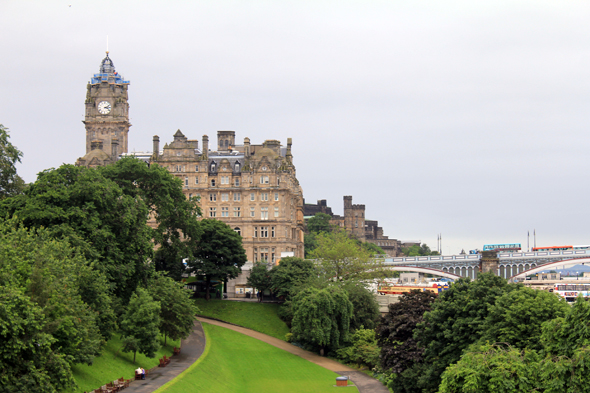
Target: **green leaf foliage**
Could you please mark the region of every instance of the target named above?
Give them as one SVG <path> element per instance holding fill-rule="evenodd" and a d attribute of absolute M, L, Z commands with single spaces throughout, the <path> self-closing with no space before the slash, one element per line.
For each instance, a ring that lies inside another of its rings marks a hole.
<path fill-rule="evenodd" d="M 358 279 L 374 277 L 380 275 L 380 266 L 372 260 L 372 254 L 365 249 L 354 239 L 350 238 L 345 231 L 334 231 L 330 233 L 322 232 L 315 237 L 319 246 L 310 253 L 310 258 L 315 259 L 319 262 L 323 275 L 339 280 Z"/>
<path fill-rule="evenodd" d="M 321 289 L 309 288 L 302 291 L 293 298 L 292 303 L 293 314 L 292 331 L 297 340 L 315 349 L 319 348 L 322 355 L 328 350 L 337 350 L 343 341 L 347 339 L 354 305 L 349 301 L 346 291 L 336 286 Z"/>
<path fill-rule="evenodd" d="M 52 336 L 52 348 L 64 356 L 70 364 L 81 363 L 91 364 L 104 342 L 104 337 L 109 335 L 114 327 L 114 316 L 110 308 L 111 302 L 106 289 L 94 286 L 90 278 L 99 283 L 105 283 L 104 277 L 90 267 L 80 253 L 65 241 L 52 239 L 48 231 L 43 229 L 29 231 L 22 227 L 14 219 L 0 224 L 0 286 L 10 286 L 18 288 L 34 302 L 43 312 L 46 318 L 42 331 Z M 90 281 L 89 291 L 97 297 L 88 303 L 83 300 L 88 295 L 86 284 Z M 97 301 L 105 302 L 98 305 Z"/>
<path fill-rule="evenodd" d="M 207 285 L 207 290 L 206 299 L 210 298 L 209 290 L 211 281 L 215 279 L 222 281 L 235 278 L 239 275 L 242 266 L 246 263 L 247 259 L 246 253 L 242 245 L 242 238 L 233 229 L 223 222 L 213 219 L 205 219 L 200 222 L 202 231 L 202 235 L 197 246 L 192 252 L 192 259 L 188 261 L 189 271 L 196 275 L 204 277 Z"/>
<path fill-rule="evenodd" d="M 183 284 L 176 282 L 171 278 L 157 274 L 149 283 L 149 292 L 154 300 L 160 303 L 160 322 L 159 329 L 164 335 L 166 344 L 166 338 L 170 337 L 175 340 L 180 339 L 186 339 L 193 330 L 195 318 L 198 309 L 191 298 L 193 293 L 189 290 L 185 289 Z"/>
<path fill-rule="evenodd" d="M 542 327 L 541 342 L 545 351 L 551 355 L 571 357 L 578 348 L 586 347 L 590 347 L 590 303 L 580 296 L 573 305 L 564 317 L 558 317 L 546 322 Z"/>
<path fill-rule="evenodd" d="M 17 175 L 16 164 L 17 162 L 21 162 L 22 152 L 12 145 L 9 140 L 10 136 L 7 128 L 0 124 L 0 200 L 21 193 L 25 185 L 23 180 Z"/>
<path fill-rule="evenodd" d="M 330 224 L 331 216 L 327 214 L 323 213 L 316 213 L 313 217 L 309 218 L 307 222 L 306 228 L 308 232 L 313 233 L 330 232 L 333 230 L 333 226 Z"/>
<path fill-rule="evenodd" d="M 252 268 L 249 277 L 247 278 L 247 282 L 248 286 L 255 288 L 260 291 L 263 291 L 272 289 L 272 281 L 271 272 L 269 269 L 269 264 L 262 262 L 256 262 Z"/>
<path fill-rule="evenodd" d="M 301 285 L 307 282 L 313 277 L 319 274 L 312 261 L 294 257 L 287 257 L 281 259 L 279 264 L 273 267 L 271 273 L 271 284 L 273 292 L 276 296 L 285 298 L 286 300 L 290 300 L 292 296 L 298 289 Z"/>
<path fill-rule="evenodd" d="M 487 344 L 483 346 L 479 351 L 466 353 L 456 364 L 450 365 L 443 375 L 439 393 L 487 393 L 538 392 L 546 392 L 544 383 L 541 379 L 541 359 L 536 351 L 526 349 L 522 351 L 515 348 L 504 348 Z"/>
<path fill-rule="evenodd" d="M 140 353 L 153 358 L 160 345 L 157 338 L 158 337 L 160 321 L 160 303 L 154 300 L 145 289 L 138 287 L 131 297 L 121 324 L 122 339 L 124 344 L 123 349 L 124 352 L 133 352 L 135 361 L 135 353 L 139 351 Z"/>
<path fill-rule="evenodd" d="M 367 288 L 365 283 L 361 281 L 350 280 L 342 283 L 342 288 L 347 292 L 349 299 L 353 305 L 353 314 L 350 323 L 350 330 L 353 331 L 363 328 L 368 329 L 375 329 L 380 318 L 379 306 L 374 293 Z"/>
<path fill-rule="evenodd" d="M 45 227 L 54 238 L 66 238 L 74 245 L 83 250 L 88 260 L 93 261 L 94 267 L 106 275 L 112 290 L 116 295 L 126 301 L 140 281 L 145 281 L 152 270 L 146 263 L 152 257 L 151 230 L 146 224 L 148 216 L 148 208 L 142 200 L 125 194 L 117 184 L 101 175 L 100 170 L 64 165 L 57 169 L 52 169 L 39 173 L 37 181 L 29 186 L 22 195 L 4 200 L 0 210 L 18 218 L 29 228 Z"/>
<path fill-rule="evenodd" d="M 64 356 L 52 348 L 55 341 L 53 337 L 43 331 L 46 324 L 43 310 L 32 302 L 29 297 L 23 294 L 21 290 L 12 287 L 0 286 L 0 392 L 4 393 L 15 392 L 27 392 L 52 393 L 71 387 L 75 384 L 67 361 Z"/>
<path fill-rule="evenodd" d="M 417 346 L 417 342 L 413 337 L 417 325 L 423 321 L 423 315 L 431 310 L 432 304 L 436 300 L 436 295 L 431 292 L 425 292 L 413 291 L 400 297 L 399 302 L 390 304 L 388 312 L 382 319 L 376 330 L 376 334 L 381 351 L 380 358 L 382 368 L 396 374 L 400 374 L 417 363 L 420 363 L 423 359 L 423 349 Z"/>
<path fill-rule="evenodd" d="M 559 317 L 564 317 L 570 308 L 563 298 L 551 293 L 526 287 L 520 287 L 515 290 L 508 292 L 497 298 L 495 303 L 491 306 L 483 328 L 482 341 L 507 343 L 519 349 L 525 348 L 539 350 L 543 348 L 541 341 L 541 327 L 544 322 Z"/>
<path fill-rule="evenodd" d="M 378 347 L 374 329 L 361 329 L 356 330 L 352 335 L 351 340 L 351 345 L 347 347 L 336 350 L 339 359 L 346 363 L 373 368 L 379 364 L 379 347 Z"/>
<path fill-rule="evenodd" d="M 201 235 L 198 221 L 201 211 L 195 199 L 188 200 L 182 190 L 182 181 L 171 173 L 165 168 L 155 163 L 149 166 L 143 161 L 133 157 L 128 157 L 119 160 L 112 165 L 99 168 L 103 176 L 115 182 L 122 190 L 125 195 L 144 201 L 155 223 L 152 234 L 154 243 L 161 248 L 157 255 L 157 269 L 167 271 L 174 279 L 179 280 L 184 270 L 183 259 L 190 257 L 191 251 Z"/>
<path fill-rule="evenodd" d="M 478 280 L 472 281 L 467 278 L 462 278 L 453 283 L 448 290 L 441 293 L 437 301 L 433 303 L 431 311 L 424 313 L 423 322 L 419 323 L 413 337 L 418 341 L 418 345 L 424 347 L 424 358 L 425 368 L 415 383 L 425 392 L 435 392 L 438 388 L 443 371 L 450 365 L 458 361 L 465 349 L 481 338 L 489 311 L 497 299 L 505 293 L 519 286 L 513 284 L 509 285 L 504 279 L 490 274 L 483 273 L 478 275 Z"/>

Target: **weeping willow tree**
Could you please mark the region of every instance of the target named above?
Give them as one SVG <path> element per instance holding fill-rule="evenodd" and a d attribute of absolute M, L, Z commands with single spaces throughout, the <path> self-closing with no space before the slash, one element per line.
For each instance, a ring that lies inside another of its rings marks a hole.
<path fill-rule="evenodd" d="M 295 339 L 318 350 L 323 357 L 327 350 L 334 350 L 339 348 L 348 335 L 350 326 L 350 322 L 353 315 L 353 306 L 349 299 L 346 291 L 336 286 L 330 286 L 322 289 L 308 288 L 302 291 L 293 298 L 292 303 L 293 314 L 292 329 Z"/>

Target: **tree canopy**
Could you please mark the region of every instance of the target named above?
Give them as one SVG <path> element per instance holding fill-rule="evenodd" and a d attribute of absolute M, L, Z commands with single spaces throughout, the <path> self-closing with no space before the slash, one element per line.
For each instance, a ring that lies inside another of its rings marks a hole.
<path fill-rule="evenodd" d="M 154 357 L 160 345 L 157 339 L 159 331 L 160 319 L 160 303 L 154 300 L 145 289 L 138 287 L 136 291 L 132 295 L 121 323 L 122 338 L 123 344 L 123 352 L 134 352 L 134 362 L 138 351 L 148 357 Z"/>
<path fill-rule="evenodd" d="M 24 182 L 17 173 L 16 166 L 16 162 L 21 162 L 22 152 L 9 142 L 9 129 L 0 124 L 0 200 L 20 193 L 24 188 Z"/>
<path fill-rule="evenodd" d="M 198 276 L 204 277 L 206 282 L 206 300 L 210 299 L 210 287 L 212 279 L 217 279 L 223 281 L 237 277 L 241 271 L 241 267 L 247 262 L 247 258 L 246 253 L 242 245 L 242 238 L 233 229 L 223 222 L 213 219 L 203 219 L 200 223 L 202 230 L 202 235 L 196 248 L 192 250 L 192 259 L 189 260 L 188 265 L 191 272 Z"/>
<path fill-rule="evenodd" d="M 313 217 L 309 218 L 307 222 L 307 231 L 311 233 L 331 232 L 334 227 L 330 224 L 331 216 L 324 213 L 316 213 Z"/>
<path fill-rule="evenodd" d="M 319 246 L 311 252 L 310 257 L 318 260 L 324 274 L 328 277 L 332 277 L 337 280 L 358 279 L 366 278 L 381 275 L 381 267 L 377 262 L 373 261 L 371 253 L 362 247 L 355 239 L 351 239 L 345 231 L 336 231 L 329 233 L 320 233 L 316 238 Z"/>
<path fill-rule="evenodd" d="M 353 305 L 349 300 L 346 291 L 335 285 L 324 289 L 306 288 L 295 296 L 292 303 L 293 311 L 292 332 L 298 340 L 316 349 L 319 348 L 321 356 L 327 350 L 338 349 L 349 333 L 350 321 L 353 311 Z"/>
<path fill-rule="evenodd" d="M 200 236 L 200 229 L 198 218 L 201 214 L 201 210 L 195 199 L 187 199 L 182 191 L 182 183 L 180 179 L 174 176 L 165 168 L 155 163 L 148 166 L 145 162 L 133 157 L 127 157 L 119 160 L 114 164 L 99 168 L 100 172 L 108 179 L 112 180 L 120 187 L 124 194 L 143 201 L 149 210 L 149 216 L 156 224 L 152 232 L 153 241 L 158 249 L 156 261 L 158 270 L 163 270 L 167 272 L 178 281 L 184 271 L 183 259 L 189 258 Z"/>
<path fill-rule="evenodd" d="M 98 170 L 67 165 L 63 165 L 57 169 L 52 169 L 39 173 L 37 181 L 29 186 L 23 194 L 4 200 L 0 209 L 0 213 L 16 216 L 29 228 L 46 228 L 54 238 L 67 238 L 69 242 L 83 250 L 87 259 L 94 262 L 94 267 L 105 274 L 114 293 L 125 301 L 141 281 L 145 282 L 152 268 L 145 263 L 154 255 L 151 240 L 152 231 L 146 224 L 149 212 L 144 200 L 124 194 L 115 182 L 102 176 Z"/>

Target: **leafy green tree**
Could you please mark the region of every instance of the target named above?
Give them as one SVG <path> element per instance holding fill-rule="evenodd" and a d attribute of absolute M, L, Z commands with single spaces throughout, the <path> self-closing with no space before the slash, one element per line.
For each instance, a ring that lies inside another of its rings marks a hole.
<path fill-rule="evenodd" d="M 43 311 L 36 305 L 19 289 L 6 286 L 0 286 L 0 392 L 30 392 L 51 393 L 75 386 L 70 368 L 63 355 L 55 351 L 52 347 L 54 339 L 51 335 L 43 332 L 46 323 Z"/>
<path fill-rule="evenodd" d="M 351 345 L 337 350 L 338 358 L 345 362 L 373 368 L 379 364 L 379 347 L 378 347 L 374 329 L 358 329 L 352 334 L 351 341 Z"/>
<path fill-rule="evenodd" d="M 361 247 L 358 242 L 348 236 L 345 231 L 336 231 L 329 233 L 321 233 L 317 235 L 318 247 L 311 252 L 310 257 L 318 260 L 322 268 L 324 274 L 328 277 L 332 277 L 337 280 L 360 279 L 373 277 L 382 275 L 382 267 L 371 258 L 371 254 Z"/>
<path fill-rule="evenodd" d="M 242 238 L 233 229 L 223 222 L 213 219 L 205 219 L 200 222 L 202 230 L 202 235 L 196 249 L 192 250 L 193 259 L 189 260 L 188 265 L 191 272 L 198 276 L 204 276 L 206 283 L 206 299 L 210 300 L 210 290 L 211 282 L 214 278 L 223 281 L 235 278 L 239 275 L 242 266 L 246 263 L 247 259 L 246 253 L 242 245 Z"/>
<path fill-rule="evenodd" d="M 367 242 L 361 242 L 361 246 L 368 252 L 372 255 L 386 255 L 385 251 L 380 247 L 373 243 Z"/>
<path fill-rule="evenodd" d="M 546 392 L 541 376 L 541 358 L 536 351 L 526 349 L 522 352 L 515 348 L 507 348 L 486 344 L 479 351 L 466 353 L 457 363 L 450 365 L 443 375 L 439 393 L 466 393 L 478 393 Z"/>
<path fill-rule="evenodd" d="M 558 317 L 544 323 L 542 327 L 541 342 L 545 351 L 550 354 L 556 356 L 564 356 L 571 357 L 577 349 L 584 347 L 590 347 L 590 330 L 588 325 L 590 320 L 590 303 L 581 296 L 579 296 L 576 301 L 564 317 Z"/>
<path fill-rule="evenodd" d="M 481 341 L 493 343 L 498 342 L 507 343 L 519 349 L 530 349 L 541 350 L 543 347 L 541 343 L 541 327 L 544 322 L 560 317 L 564 317 L 570 308 L 564 300 L 552 293 L 525 287 L 521 287 L 515 290 L 505 293 L 496 299 L 496 301 L 490 308 L 484 324 Z"/>
<path fill-rule="evenodd" d="M 304 236 L 304 254 L 305 258 L 310 258 L 311 252 L 316 249 L 318 245 L 316 237 L 317 237 L 317 234 L 312 232 L 313 233 L 305 233 Z"/>
<path fill-rule="evenodd" d="M 125 195 L 117 184 L 101 175 L 100 171 L 94 169 L 77 167 L 70 165 L 63 165 L 57 169 L 52 169 L 39 173 L 37 181 L 27 187 L 23 195 L 18 195 L 4 200 L 0 207 L 0 214 L 4 215 L 16 216 L 29 228 L 37 228 L 44 227 L 55 238 L 66 238 L 73 245 L 82 250 L 89 261 L 93 262 L 93 266 L 106 276 L 112 291 L 125 302 L 141 281 L 145 282 L 153 268 L 147 263 L 153 256 L 152 231 L 146 224 L 149 212 L 144 200 Z"/>
<path fill-rule="evenodd" d="M 149 292 L 155 301 L 160 302 L 160 321 L 159 330 L 164 334 L 165 344 L 168 336 L 174 340 L 187 338 L 193 330 L 194 326 L 195 316 L 198 312 L 198 310 L 191 298 L 192 292 L 184 288 L 183 284 L 176 282 L 172 278 L 163 276 L 159 273 L 149 282 Z"/>
<path fill-rule="evenodd" d="M 9 140 L 10 136 L 7 128 L 0 124 L 0 200 L 20 193 L 24 188 L 24 181 L 17 175 L 16 164 L 17 162 L 21 162 L 22 152 L 12 145 Z"/>
<path fill-rule="evenodd" d="M 327 214 L 323 213 L 316 213 L 314 216 L 308 219 L 306 228 L 308 232 L 313 233 L 330 232 L 333 230 L 333 226 L 334 225 L 330 224 L 331 216 Z"/>
<path fill-rule="evenodd" d="M 261 262 L 256 262 L 251 270 L 249 277 L 247 279 L 247 285 L 262 291 L 268 290 L 272 289 L 272 281 L 271 272 L 267 263 Z"/>
<path fill-rule="evenodd" d="M 87 279 L 91 277 L 100 283 L 105 283 L 104 278 L 90 267 L 80 253 L 63 240 L 54 240 L 45 229 L 35 230 L 27 230 L 14 219 L 0 223 L 0 286 L 12 286 L 21 290 L 43 311 L 45 318 L 43 332 L 52 336 L 52 348 L 62 354 L 70 364 L 79 363 L 91 364 L 103 343 L 100 327 L 105 327 L 107 336 L 114 326 L 104 326 L 100 324 L 114 324 L 114 318 L 110 305 L 110 299 L 105 288 L 95 288 L 91 282 L 89 290 L 105 303 L 97 306 L 94 301 L 86 303 L 81 295 L 88 289 L 84 286 Z M 101 310 L 106 315 L 100 316 Z"/>
<path fill-rule="evenodd" d="M 422 246 L 417 245 L 413 245 L 402 249 L 403 254 L 407 256 L 420 256 L 439 255 L 438 251 L 431 251 L 430 247 L 425 244 L 420 245 Z"/>
<path fill-rule="evenodd" d="M 420 346 L 424 348 L 424 362 L 426 366 L 420 376 L 418 381 L 414 381 L 414 386 L 418 386 L 425 392 L 435 392 L 438 388 L 442 372 L 450 365 L 458 361 L 465 349 L 478 340 L 482 335 L 490 309 L 497 299 L 505 293 L 518 287 L 519 285 L 509 284 L 502 278 L 486 273 L 481 273 L 476 281 L 472 281 L 468 278 L 462 278 L 454 282 L 449 289 L 441 293 L 438 300 L 432 306 L 431 311 L 424 313 L 423 322 L 418 324 L 414 336 Z"/>
<path fill-rule="evenodd" d="M 367 288 L 365 282 L 361 281 L 350 280 L 342 283 L 343 289 L 347 292 L 349 299 L 353 305 L 353 314 L 350 323 L 350 330 L 353 331 L 364 328 L 367 329 L 375 329 L 380 318 L 379 306 L 374 293 Z"/>
<path fill-rule="evenodd" d="M 590 347 L 585 346 L 577 349 L 569 356 L 543 356 L 537 351 L 529 349 L 519 350 L 515 348 L 496 345 L 485 344 L 464 354 L 458 362 L 448 367 L 442 376 L 442 380 L 438 393 L 452 393 L 541 392 L 547 393 L 578 392 L 588 392 L 590 383 Z"/>
<path fill-rule="evenodd" d="M 326 350 L 337 350 L 343 341 L 347 339 L 353 310 L 352 304 L 349 300 L 346 291 L 338 287 L 334 286 L 322 289 L 309 288 L 302 291 L 293 298 L 292 303 L 293 312 L 292 331 L 296 339 L 319 350 L 322 357 Z"/>
<path fill-rule="evenodd" d="M 156 265 L 158 269 L 166 271 L 176 280 L 180 280 L 184 269 L 183 259 L 189 258 L 200 236 L 200 229 L 198 221 L 201 211 L 196 199 L 187 199 L 183 192 L 182 181 L 171 173 L 165 168 L 155 163 L 149 165 L 133 156 L 118 160 L 115 164 L 99 168 L 101 173 L 107 178 L 115 182 L 122 190 L 124 194 L 144 201 L 155 224 L 152 235 L 154 243 L 159 250 L 156 254 Z"/>
<path fill-rule="evenodd" d="M 414 378 L 421 373 L 417 370 L 423 361 L 423 348 L 419 347 L 413 336 L 417 325 L 422 322 L 424 313 L 429 312 L 437 296 L 430 292 L 414 291 L 401 296 L 398 303 L 390 304 L 388 312 L 382 319 L 376 330 L 376 335 L 380 349 L 380 364 L 382 369 L 393 374 L 388 386 L 398 393 L 413 392 L 415 388 Z"/>
<path fill-rule="evenodd" d="M 303 284 L 308 282 L 313 277 L 319 275 L 312 261 L 294 257 L 287 257 L 281 259 L 280 263 L 272 268 L 271 275 L 271 285 L 274 293 L 279 297 L 283 297 L 287 300 L 290 300 L 292 296 L 299 288 Z"/>
<path fill-rule="evenodd" d="M 135 364 L 136 354 L 138 351 L 148 357 L 153 358 L 156 352 L 160 347 L 159 343 L 157 339 L 159 331 L 160 319 L 160 303 L 154 300 L 145 289 L 138 287 L 135 292 L 132 294 L 121 324 L 123 347 L 123 352 L 134 352 L 134 362 Z"/>

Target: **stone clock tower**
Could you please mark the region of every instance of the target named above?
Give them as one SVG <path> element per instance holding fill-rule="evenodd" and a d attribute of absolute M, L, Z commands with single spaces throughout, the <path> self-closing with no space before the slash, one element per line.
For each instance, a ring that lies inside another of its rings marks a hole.
<path fill-rule="evenodd" d="M 94 167 L 108 164 L 116 161 L 121 153 L 128 153 L 128 134 L 130 126 L 129 119 L 128 88 L 130 82 L 125 80 L 117 73 L 108 51 L 101 63 L 99 73 L 93 76 L 87 86 L 87 91 L 85 103 L 85 118 L 84 122 L 86 130 L 86 155 L 76 161 L 76 165 Z"/>

